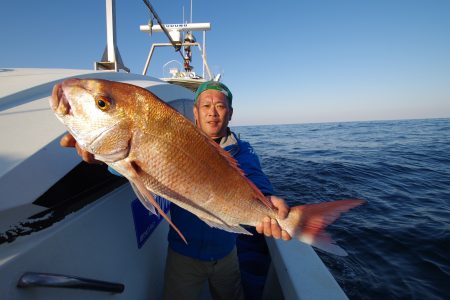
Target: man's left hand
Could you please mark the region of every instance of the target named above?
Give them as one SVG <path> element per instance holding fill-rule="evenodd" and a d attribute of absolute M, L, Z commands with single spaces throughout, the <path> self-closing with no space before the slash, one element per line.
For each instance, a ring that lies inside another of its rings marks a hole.
<path fill-rule="evenodd" d="M 273 237 L 277 239 L 281 238 L 284 240 L 291 240 L 291 236 L 284 230 L 282 230 L 278 223 L 276 219 L 272 219 L 267 216 L 264 218 L 263 222 L 256 226 L 256 231 L 261 234 L 263 234 L 268 237 Z M 283 199 L 276 196 L 267 196 L 268 200 L 273 204 L 278 211 L 278 217 L 281 219 L 285 219 L 289 212 L 289 208 Z"/>

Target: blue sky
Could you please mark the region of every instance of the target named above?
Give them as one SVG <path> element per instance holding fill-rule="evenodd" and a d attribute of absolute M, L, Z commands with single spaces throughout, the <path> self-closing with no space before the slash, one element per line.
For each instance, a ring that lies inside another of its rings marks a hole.
<path fill-rule="evenodd" d="M 193 22 L 212 22 L 212 30 L 207 33 L 207 47 L 208 61 L 213 70 L 223 72 L 223 80 L 233 92 L 235 114 L 231 125 L 302 123 L 394 119 L 450 117 L 450 0 L 349 0 L 219 1 L 193 0 Z M 105 0 L 66 1 L 42 0 L 38 1 L 0 1 L 0 67 L 35 67 L 92 69 L 94 61 L 100 60 L 106 43 L 105 14 Z M 133 73 L 141 73 L 152 41 L 165 42 L 163 34 L 148 35 L 139 31 L 139 25 L 148 23 L 149 13 L 141 0 L 116 0 L 118 45 L 125 64 Z M 154 0 L 151 1 L 164 23 L 182 23 L 182 6 L 188 16 L 190 0 Z M 180 57 L 172 49 L 156 52 L 149 74 L 161 78 L 163 63 Z M 196 71 L 201 72 L 200 57 L 194 53 Z M 197 39 L 201 41 L 201 34 L 197 34 Z"/>

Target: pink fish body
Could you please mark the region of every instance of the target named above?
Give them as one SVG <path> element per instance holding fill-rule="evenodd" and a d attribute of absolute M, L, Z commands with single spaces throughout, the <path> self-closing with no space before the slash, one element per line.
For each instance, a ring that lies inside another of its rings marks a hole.
<path fill-rule="evenodd" d="M 55 86 L 50 104 L 58 119 L 63 122 L 82 148 L 94 154 L 96 158 L 106 163 L 124 176 L 129 180 L 142 203 L 151 211 L 158 210 L 180 234 L 184 238 L 155 202 L 150 192 L 161 196 L 196 215 L 211 226 L 232 232 L 249 234 L 241 225 L 257 226 L 266 215 L 277 220 L 281 227 L 293 237 L 326 251 L 339 255 L 346 255 L 345 250 L 334 244 L 324 228 L 338 218 L 341 213 L 361 204 L 363 200 L 343 200 L 292 207 L 287 218 L 280 220 L 274 207 L 252 182 L 247 179 L 231 156 L 208 137 L 201 132 L 187 119 L 147 90 L 133 85 L 103 80 L 89 80 L 71 79 Z"/>

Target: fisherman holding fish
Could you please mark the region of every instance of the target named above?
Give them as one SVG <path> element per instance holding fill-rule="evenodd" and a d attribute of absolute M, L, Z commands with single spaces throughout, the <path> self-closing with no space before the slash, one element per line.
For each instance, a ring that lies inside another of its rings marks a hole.
<path fill-rule="evenodd" d="M 210 290 L 214 299 L 243 299 L 243 294 L 240 282 L 240 276 L 239 265 L 236 248 L 236 234 L 211 227 L 189 212 L 174 205 L 171 210 L 172 219 L 190 242 L 186 245 L 175 231 L 171 230 L 169 234 L 169 247 L 166 265 L 164 294 L 166 299 L 179 299 L 188 295 L 188 299 L 197 299 L 206 280 L 209 282 Z M 273 196 L 274 192 L 268 179 L 261 169 L 258 157 L 248 143 L 241 140 L 229 129 L 228 125 L 233 113 L 232 102 L 232 93 L 224 83 L 209 81 L 199 86 L 196 93 L 193 111 L 196 126 L 203 132 L 234 157 L 245 174 L 278 209 L 279 216 L 284 219 L 287 215 L 289 210 L 283 199 Z M 258 232 L 277 238 L 290 239 L 289 235 L 279 227 L 276 220 L 266 217 L 257 227 Z"/>
<path fill-rule="evenodd" d="M 231 92 L 224 84 L 212 81 L 205 82 L 198 88 L 194 103 L 195 126 L 184 117 L 149 91 L 140 87 L 124 83 L 95 79 L 69 79 L 54 86 L 50 104 L 57 118 L 66 125 L 70 133 L 62 138 L 61 145 L 65 147 L 76 147 L 79 155 L 87 162 L 104 162 L 128 179 L 139 199 L 148 210 L 154 213 L 159 212 L 170 224 L 168 253 L 166 263 L 164 299 L 197 299 L 206 280 L 214 299 L 243 299 L 243 295 L 236 249 L 237 234 L 251 235 L 251 229 L 242 225 L 254 226 L 257 232 L 279 239 L 288 240 L 292 237 L 321 249 L 337 255 L 346 255 L 346 251 L 336 245 L 324 229 L 344 212 L 363 203 L 362 199 L 352 199 L 288 207 L 284 200 L 275 196 L 269 180 L 262 171 L 257 155 L 248 143 L 239 139 L 228 127 L 233 112 Z M 152 192 L 171 201 L 171 220 L 164 212 L 155 200 Z"/>
<path fill-rule="evenodd" d="M 183 241 L 175 230 L 171 228 L 169 234 L 169 247 L 166 265 L 164 295 L 164 299 L 197 299 L 205 282 L 209 281 L 210 291 L 215 299 L 243 299 L 243 293 L 240 281 L 239 265 L 236 250 L 236 234 L 211 227 L 191 213 L 177 206 L 172 203 L 170 211 L 172 220 L 188 240 L 188 245 Z M 236 135 L 230 131 L 228 125 L 233 113 L 232 102 L 232 93 L 225 84 L 219 82 L 209 81 L 204 83 L 198 88 L 193 109 L 196 126 L 203 132 L 231 154 L 238 162 L 240 167 L 251 181 L 256 185 L 278 210 L 279 217 L 285 219 L 290 209 L 281 198 L 274 196 L 273 189 L 266 175 L 262 172 L 258 157 L 248 143 L 238 139 Z M 256 228 L 257 232 L 267 236 L 287 240 L 291 239 L 288 233 L 280 228 L 276 220 L 266 216 Z M 66 147 L 75 147 L 79 156 L 88 163 L 103 163 L 95 159 L 94 155 L 80 147 L 70 133 L 61 138 L 61 146 Z"/>

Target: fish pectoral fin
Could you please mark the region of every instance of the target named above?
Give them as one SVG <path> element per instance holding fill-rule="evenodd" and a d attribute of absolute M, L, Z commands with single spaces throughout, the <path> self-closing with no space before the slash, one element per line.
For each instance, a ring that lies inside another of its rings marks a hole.
<path fill-rule="evenodd" d="M 175 226 L 171 220 L 165 213 L 161 208 L 152 195 L 145 186 L 134 167 L 132 163 L 131 164 L 127 164 L 126 168 L 128 172 L 127 173 L 131 175 L 129 179 L 133 186 L 133 188 L 138 190 L 138 198 L 141 194 L 142 200 L 140 197 L 141 203 L 143 198 L 144 200 L 143 205 L 147 208 L 147 204 L 151 204 L 158 211 L 160 215 L 164 217 L 173 229 L 177 232 L 183 241 L 188 244 L 186 239 L 179 229 Z"/>
<path fill-rule="evenodd" d="M 214 222 L 209 220 L 201 219 L 203 221 L 211 227 L 217 228 L 225 231 L 242 234 L 251 235 L 253 234 L 251 233 L 241 226 L 240 225 L 234 226 L 221 223 Z"/>
<path fill-rule="evenodd" d="M 132 182 L 130 182 L 131 186 L 132 186 L 133 190 L 142 204 L 146 207 L 145 208 L 155 215 L 157 215 L 157 213 L 154 205 L 151 204 L 151 201 L 146 198 L 139 190 L 136 185 Z"/>

